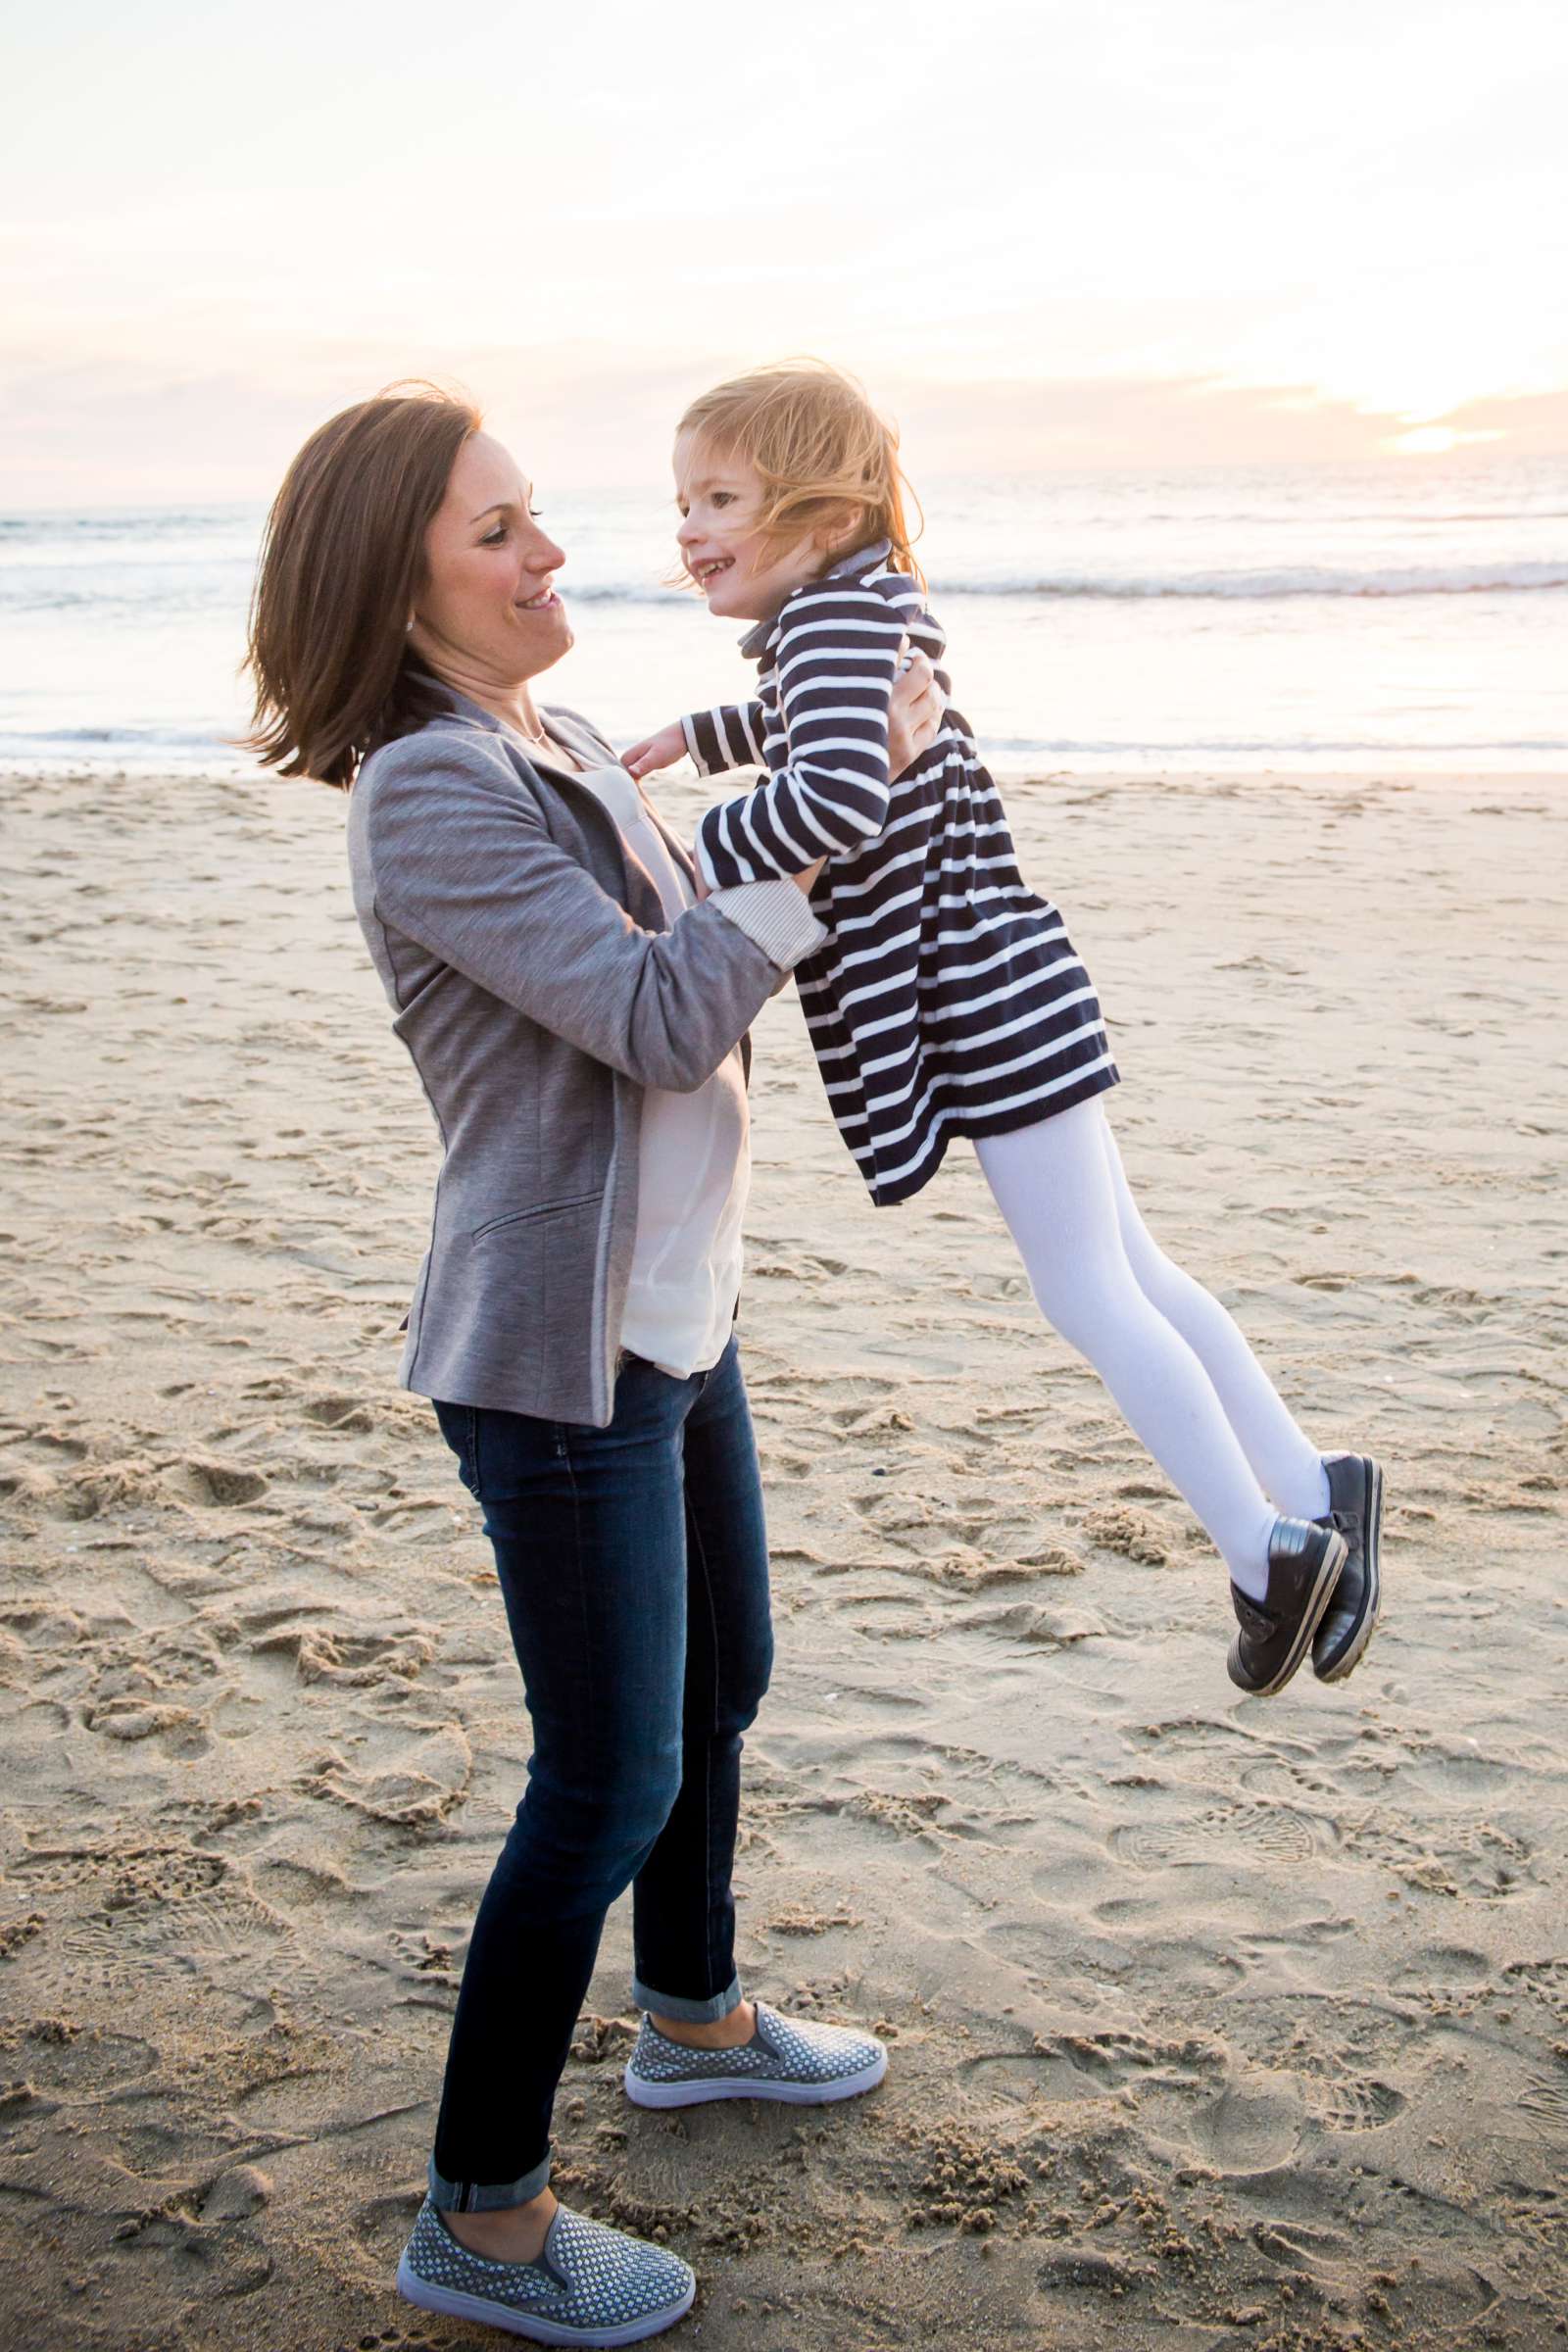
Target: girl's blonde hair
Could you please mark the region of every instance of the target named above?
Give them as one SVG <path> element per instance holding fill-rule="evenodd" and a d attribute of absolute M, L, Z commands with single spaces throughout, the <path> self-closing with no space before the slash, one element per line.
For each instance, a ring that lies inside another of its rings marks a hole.
<path fill-rule="evenodd" d="M 912 552 L 906 501 L 922 528 L 923 516 L 899 463 L 897 430 L 873 409 L 861 385 L 825 362 L 804 358 L 756 368 L 721 383 L 689 404 L 677 427 L 747 463 L 760 475 L 764 493 L 760 528 L 765 543 L 780 551 L 816 530 L 840 540 L 839 553 L 850 553 L 883 539 L 891 542 L 891 565 L 926 585 Z"/>

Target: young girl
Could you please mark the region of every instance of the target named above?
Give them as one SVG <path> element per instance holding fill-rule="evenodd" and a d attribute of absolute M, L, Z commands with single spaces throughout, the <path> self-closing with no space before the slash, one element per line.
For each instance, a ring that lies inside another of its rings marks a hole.
<path fill-rule="evenodd" d="M 1366 1456 L 1318 1453 L 1298 1429 L 1224 1308 L 1157 1250 L 1133 1203 L 1102 1099 L 1118 1081 L 1095 992 L 1055 907 L 1024 885 L 1000 799 L 964 720 L 951 707 L 938 740 L 896 781 L 889 777 L 886 719 L 892 683 L 911 644 L 939 662 L 945 643 L 910 550 L 896 436 L 852 380 L 820 363 L 786 363 L 723 383 L 687 408 L 674 446 L 682 564 L 714 612 L 755 623 L 741 648 L 760 665 L 758 700 L 676 720 L 625 756 L 638 777 L 688 755 L 704 775 L 760 765 L 768 777 L 703 817 L 696 859 L 708 889 L 799 873 L 823 859 L 810 906 L 831 936 L 796 975 L 836 1123 L 879 1205 L 908 1200 L 932 1178 L 952 1138 L 969 1137 L 1047 1319 L 1099 1372 L 1122 1413 L 1211 1535 L 1228 1567 L 1239 1629 L 1227 1660 L 1233 1682 L 1257 1694 L 1281 1690 L 1309 1651 L 1320 1680 L 1344 1678 L 1363 1655 L 1378 1613 L 1382 1472 Z"/>

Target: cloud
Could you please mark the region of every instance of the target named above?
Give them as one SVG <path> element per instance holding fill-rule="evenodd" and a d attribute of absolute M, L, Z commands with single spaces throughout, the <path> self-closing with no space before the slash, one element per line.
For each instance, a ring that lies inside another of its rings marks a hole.
<path fill-rule="evenodd" d="M 943 469 L 1042 472 L 1061 469 L 1343 462 L 1374 457 L 1398 427 L 1395 417 L 1323 397 L 1304 386 L 1231 386 L 1200 376 L 1165 378 L 1101 376 L 1062 381 L 981 383 L 935 387 L 912 385 L 899 407 L 906 450 L 922 440 L 943 451 Z"/>
<path fill-rule="evenodd" d="M 1514 456 L 1560 456 L 1568 452 L 1568 386 L 1550 390 L 1499 395 L 1468 401 L 1432 421 L 1462 434 L 1495 435 L 1497 447 Z"/>
<path fill-rule="evenodd" d="M 429 375 L 469 389 L 540 482 L 640 489 L 663 499 L 673 422 L 688 397 L 756 354 L 721 348 L 629 366 L 619 348 L 607 344 L 439 346 L 409 340 L 315 341 L 254 333 L 218 351 L 204 370 L 85 349 L 64 358 L 36 345 L 14 356 L 0 375 L 0 502 L 13 506 L 266 499 L 306 434 L 337 409 L 403 376 Z M 1410 416 L 1323 396 L 1308 385 L 1235 385 L 1200 375 L 1090 374 L 1071 379 L 945 381 L 877 370 L 872 389 L 899 420 L 914 480 L 950 473 L 1360 462 L 1387 456 L 1410 428 Z M 1568 453 L 1568 388 L 1476 399 L 1420 424 L 1487 438 L 1489 448 L 1506 456 Z"/>
<path fill-rule="evenodd" d="M 81 501 L 127 504 L 264 499 L 271 494 L 291 457 L 312 430 L 338 410 L 396 381 L 424 376 L 471 393 L 529 469 L 577 482 L 666 489 L 673 421 L 690 395 L 712 377 L 712 364 L 644 366 L 630 370 L 611 348 L 443 347 L 416 339 L 313 343 L 256 335 L 234 343 L 204 369 L 83 350 L 66 359 L 36 345 L 0 363 L 0 505 L 38 507 Z"/>

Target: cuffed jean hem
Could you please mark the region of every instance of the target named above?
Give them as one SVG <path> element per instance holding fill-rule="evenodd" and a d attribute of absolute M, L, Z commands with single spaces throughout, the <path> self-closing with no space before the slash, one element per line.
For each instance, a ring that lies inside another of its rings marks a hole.
<path fill-rule="evenodd" d="M 550 2179 L 551 2161 L 549 2154 L 532 2170 L 513 2182 L 481 2183 L 449 2180 L 437 2172 L 432 2158 L 428 2171 L 428 2189 L 431 2205 L 441 2213 L 469 2213 L 504 2210 L 528 2202 L 542 2192 Z"/>
<path fill-rule="evenodd" d="M 697 2000 L 659 1993 L 634 1977 L 632 1985 L 633 1999 L 642 2009 L 681 2022 L 694 2023 L 716 2022 L 728 2016 L 741 2005 L 743 1996 L 740 1980 L 737 1973 L 724 1992 L 705 2000 Z"/>

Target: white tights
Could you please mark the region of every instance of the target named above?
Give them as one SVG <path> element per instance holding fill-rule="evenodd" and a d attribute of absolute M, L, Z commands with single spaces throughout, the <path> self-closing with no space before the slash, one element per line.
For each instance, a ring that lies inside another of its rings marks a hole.
<path fill-rule="evenodd" d="M 1237 1585 L 1256 1598 L 1265 1593 L 1268 1544 L 1276 1514 L 1313 1518 L 1330 1508 L 1322 1457 L 1298 1427 L 1226 1309 L 1160 1250 L 1145 1227 L 1128 1186 L 1116 1144 L 1098 1097 L 1028 1128 L 975 1142 L 981 1167 L 1022 1257 L 1039 1307 L 1055 1329 L 1098 1371 L 1126 1421 L 1183 1495 L 1214 1542 Z"/>

